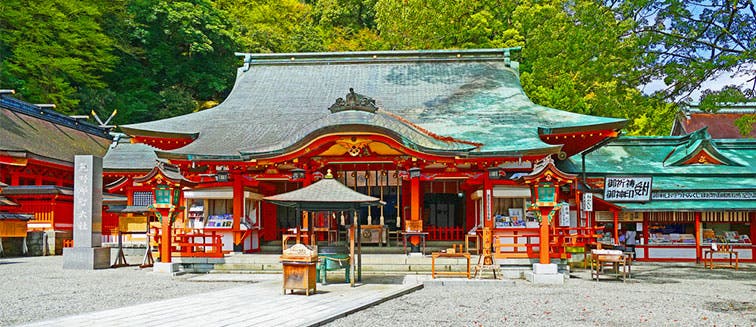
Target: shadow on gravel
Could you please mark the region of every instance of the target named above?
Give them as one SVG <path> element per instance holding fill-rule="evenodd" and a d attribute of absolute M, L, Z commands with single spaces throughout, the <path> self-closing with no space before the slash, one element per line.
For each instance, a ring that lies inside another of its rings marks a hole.
<path fill-rule="evenodd" d="M 752 314 L 756 314 L 756 304 L 749 302 L 727 301 L 718 301 L 716 302 L 707 302 L 703 305 L 705 309 L 717 312 L 729 313 Z"/>
<path fill-rule="evenodd" d="M 17 264 L 22 262 L 12 261 L 0 261 L 0 265 L 9 264 Z"/>
<path fill-rule="evenodd" d="M 659 265 L 657 266 L 644 266 L 641 271 L 634 270 L 633 274 L 633 278 L 656 284 L 673 283 L 678 283 L 687 280 L 717 280 L 752 281 L 756 276 L 756 272 L 752 269 L 743 269 L 739 270 L 727 269 L 710 269 L 699 266 L 681 265 Z"/>

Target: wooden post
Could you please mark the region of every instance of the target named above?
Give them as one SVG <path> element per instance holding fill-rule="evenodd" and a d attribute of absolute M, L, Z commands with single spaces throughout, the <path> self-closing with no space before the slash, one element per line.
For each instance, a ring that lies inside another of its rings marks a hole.
<path fill-rule="evenodd" d="M 354 288 L 355 282 L 355 259 L 356 261 L 355 254 L 355 225 L 351 224 L 348 230 L 349 237 L 350 251 L 350 286 Z"/>
<path fill-rule="evenodd" d="M 549 218 L 548 216 L 551 210 L 550 206 L 544 208 L 540 208 L 541 218 L 540 226 L 539 243 L 540 252 L 539 255 L 539 264 L 550 264 L 549 249 Z"/>
<path fill-rule="evenodd" d="M 701 212 L 694 212 L 695 221 L 694 225 L 695 235 L 696 257 L 696 263 L 700 263 L 702 255 L 701 248 Z"/>

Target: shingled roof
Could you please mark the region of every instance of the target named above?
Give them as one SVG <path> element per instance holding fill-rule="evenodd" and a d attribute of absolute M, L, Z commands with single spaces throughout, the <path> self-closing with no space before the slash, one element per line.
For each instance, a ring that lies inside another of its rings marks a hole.
<path fill-rule="evenodd" d="M 288 192 L 272 196 L 265 197 L 264 199 L 278 205 L 292 207 L 297 207 L 307 210 L 342 210 L 351 208 L 354 209 L 364 206 L 371 206 L 383 204 L 380 199 L 357 192 L 344 185 L 340 182 L 333 178 L 330 172 L 323 179 L 303 188 Z"/>
<path fill-rule="evenodd" d="M 510 48 L 480 50 L 406 51 L 280 54 L 245 54 L 245 66 L 240 68 L 234 88 L 226 100 L 215 108 L 162 120 L 121 126 L 122 130 L 131 135 L 196 138 L 193 142 L 181 148 L 159 153 L 162 157 L 236 160 L 263 157 L 284 153 L 320 135 L 343 131 L 364 131 L 385 133 L 410 148 L 451 155 L 512 155 L 557 153 L 560 146 L 543 143 L 539 137 L 539 128 L 545 133 L 618 129 L 625 125 L 625 120 L 575 114 L 534 104 L 525 94 L 520 84 L 517 63 L 509 59 Z M 329 111 L 339 97 L 343 99 L 350 89 L 374 101 L 377 110 Z"/>
<path fill-rule="evenodd" d="M 13 157 L 26 158 L 32 157 L 68 165 L 73 165 L 74 155 L 89 155 L 104 156 L 111 140 L 108 130 L 65 116 L 51 110 L 22 101 L 2 93 L 0 97 L 0 154 L 5 154 Z"/>

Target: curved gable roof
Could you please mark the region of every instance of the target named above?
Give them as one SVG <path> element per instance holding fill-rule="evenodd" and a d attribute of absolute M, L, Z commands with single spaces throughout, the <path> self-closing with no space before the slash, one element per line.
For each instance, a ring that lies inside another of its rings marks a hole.
<path fill-rule="evenodd" d="M 288 150 L 313 132 L 326 129 L 332 131 L 344 130 L 359 131 L 363 128 L 389 129 L 396 132 L 397 140 L 409 147 L 435 152 L 446 152 L 452 155 L 511 155 L 535 153 L 555 153 L 560 147 L 541 142 L 538 128 L 549 130 L 567 129 L 576 130 L 620 129 L 626 120 L 582 115 L 536 105 L 525 94 L 521 87 L 517 71 L 517 63 L 508 61 L 508 49 L 484 50 L 329 53 L 323 54 L 246 54 L 245 66 L 240 68 L 234 88 L 226 100 L 215 108 L 177 117 L 150 122 L 120 126 L 127 134 L 165 136 L 198 135 L 196 140 L 184 147 L 165 153 L 180 156 L 237 158 L 263 156 Z M 339 98 L 343 98 L 350 88 L 374 100 L 380 109 L 375 113 L 360 111 L 346 111 L 331 113 L 328 109 Z M 436 135 L 464 141 L 460 142 L 444 140 Z M 469 145 L 480 142 L 479 147 Z"/>
<path fill-rule="evenodd" d="M 0 152 L 10 153 L 14 156 L 35 157 L 44 160 L 72 166 L 75 155 L 90 155 L 103 156 L 106 152 L 111 140 L 108 130 L 65 116 L 54 111 L 31 104 L 6 95 L 0 95 Z"/>

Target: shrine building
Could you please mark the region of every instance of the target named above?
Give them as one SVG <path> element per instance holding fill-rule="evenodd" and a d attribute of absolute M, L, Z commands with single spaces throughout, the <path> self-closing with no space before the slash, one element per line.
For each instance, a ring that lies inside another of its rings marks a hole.
<path fill-rule="evenodd" d="M 115 146 L 111 151 L 130 151 L 134 145 L 177 167 L 183 176 L 197 185 L 183 191 L 185 212 L 178 224 L 186 229 L 201 229 L 223 232 L 224 250 L 253 251 L 260 241 L 279 240 L 299 223 L 295 212 L 260 200 L 264 197 L 298 189 L 320 179 L 330 170 L 336 180 L 361 193 L 379 198 L 387 204 L 377 208 L 364 208 L 358 215 L 366 241 L 378 242 L 410 225 L 427 233 L 428 240 L 460 240 L 474 227 L 491 227 L 515 238 L 538 228 L 537 217 L 532 214 L 533 188 L 521 178 L 531 173 L 539 161 L 550 158 L 559 161 L 596 148 L 618 135 L 626 120 L 571 113 L 534 104 L 521 89 L 517 62 L 509 54 L 520 49 L 486 49 L 474 50 L 400 51 L 272 54 L 243 53 L 244 65 L 238 69 L 236 82 L 227 99 L 214 108 L 162 120 L 119 126 L 131 141 Z M 134 181 L 150 164 L 129 174 L 106 169 L 105 175 L 112 174 L 108 191 L 126 194 L 130 204 L 149 204 L 150 185 Z M 573 176 L 563 180 L 561 185 L 551 185 L 551 206 L 560 205 L 569 222 L 571 209 L 573 228 L 589 228 L 587 220 L 575 220 L 581 193 Z M 308 218 L 320 229 L 337 229 L 353 220 L 340 211 Z M 109 152 L 114 160 L 105 163 L 128 172 L 130 163 L 148 163 L 150 154 L 139 154 L 140 161 Z M 537 244 L 508 251 L 537 258 Z"/>

